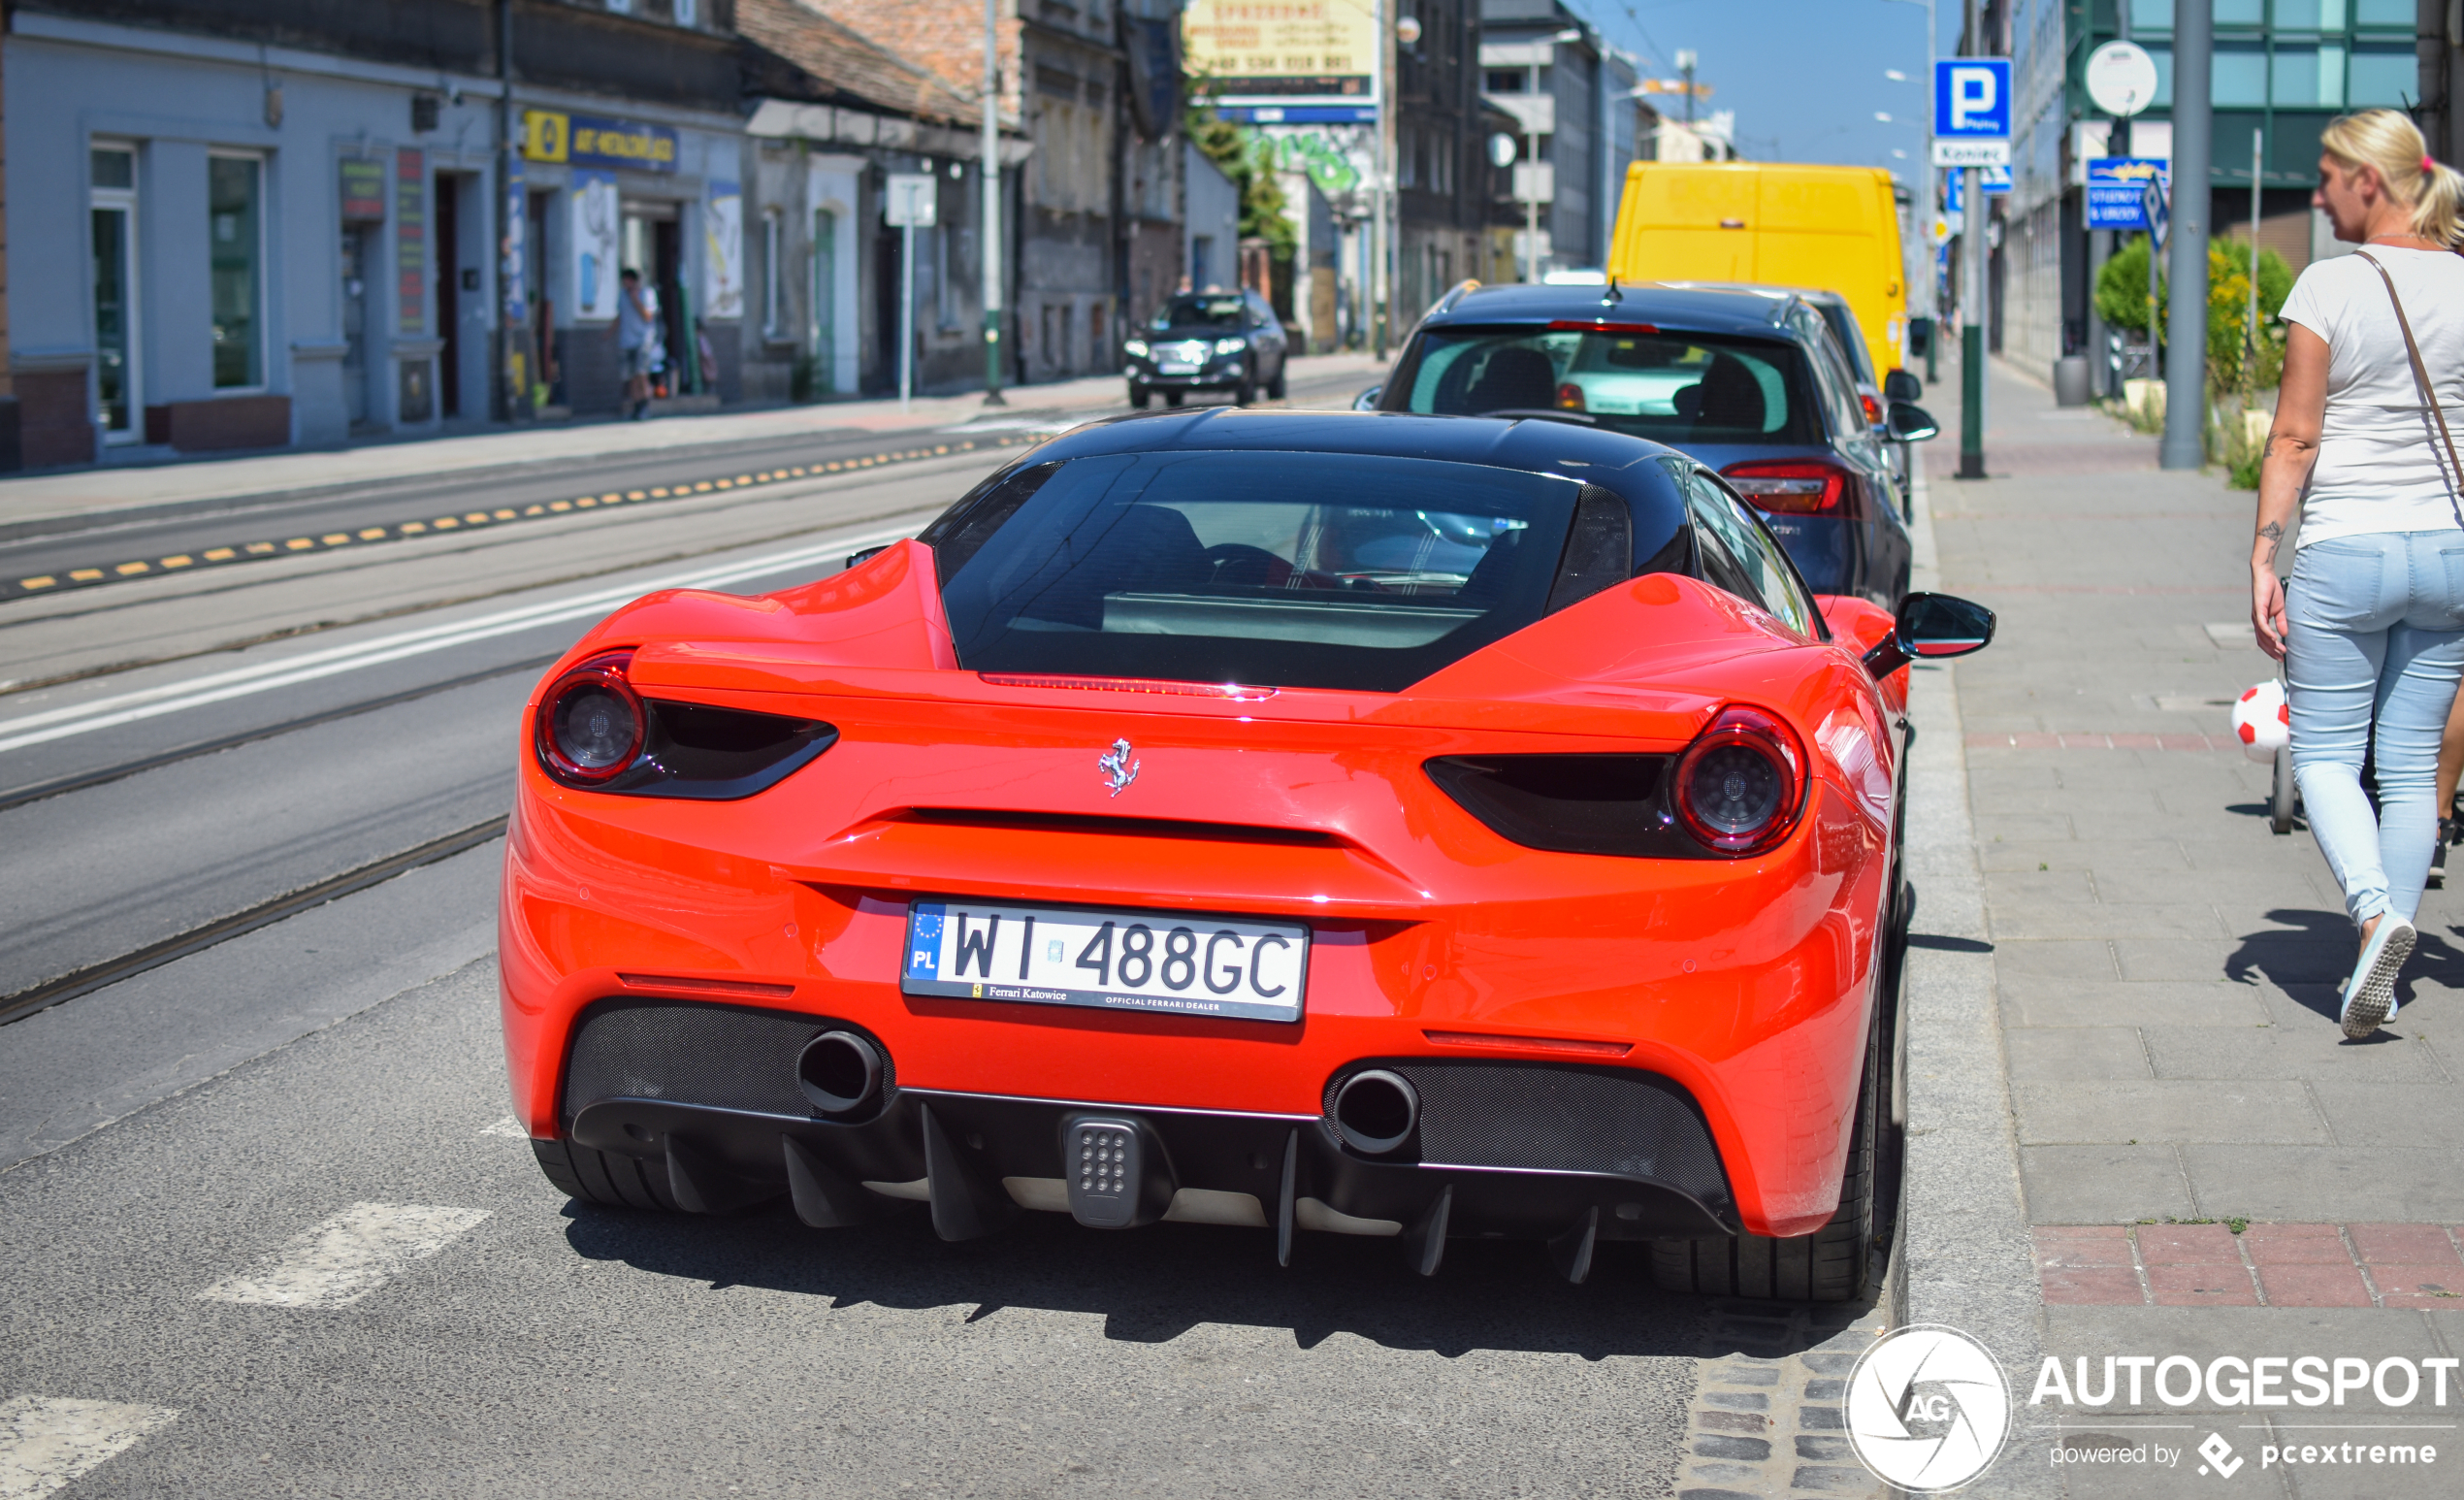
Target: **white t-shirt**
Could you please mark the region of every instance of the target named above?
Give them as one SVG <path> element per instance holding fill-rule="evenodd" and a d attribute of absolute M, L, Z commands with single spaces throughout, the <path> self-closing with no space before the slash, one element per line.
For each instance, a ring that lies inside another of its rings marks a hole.
<path fill-rule="evenodd" d="M 2320 444 L 2306 493 L 2297 544 L 2346 536 L 2456 528 L 2460 491 L 2411 365 L 2384 280 L 2359 254 L 2314 262 L 2301 275 L 2282 310 L 2282 319 L 2309 329 L 2328 343 L 2330 360 Z M 2464 447 L 2464 255 L 2373 245 L 2366 248 L 2391 275 L 2452 436 Z"/>

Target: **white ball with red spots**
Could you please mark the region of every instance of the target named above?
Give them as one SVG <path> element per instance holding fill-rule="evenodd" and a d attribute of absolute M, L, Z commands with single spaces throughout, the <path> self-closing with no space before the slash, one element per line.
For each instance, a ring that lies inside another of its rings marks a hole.
<path fill-rule="evenodd" d="M 2281 682 L 2271 678 L 2244 691 L 2234 705 L 2231 715 L 2232 730 L 2250 760 L 2272 764 L 2277 751 L 2289 742 L 2289 712 Z"/>

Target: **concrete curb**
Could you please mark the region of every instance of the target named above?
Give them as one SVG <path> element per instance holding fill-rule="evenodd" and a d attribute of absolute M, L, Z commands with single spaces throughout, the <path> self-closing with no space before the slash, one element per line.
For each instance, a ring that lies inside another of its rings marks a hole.
<path fill-rule="evenodd" d="M 2064 1491 L 2058 1473 L 2017 1461 L 2026 1400 L 2042 1352 L 2043 1309 L 2021 1177 L 1998 1011 L 1996 976 L 1970 818 L 1963 736 L 1955 668 L 1911 668 L 1910 710 L 1920 732 L 1911 751 L 1906 864 L 1919 897 L 1906 971 L 1908 1116 L 1898 1253 L 1904 1273 L 1894 1281 L 1893 1323 L 1945 1323 L 1978 1339 L 1998 1357 L 2012 1386 L 2012 1437 L 2001 1459 L 1981 1481 L 1997 1496 L 2059 1496 Z M 1919 482 L 1915 499 L 1916 589 L 1938 586 L 1929 485 Z"/>

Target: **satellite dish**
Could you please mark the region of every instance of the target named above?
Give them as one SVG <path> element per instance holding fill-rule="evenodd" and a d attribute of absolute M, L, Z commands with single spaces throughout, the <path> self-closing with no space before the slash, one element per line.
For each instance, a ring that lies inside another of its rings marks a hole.
<path fill-rule="evenodd" d="M 2092 103 L 2107 114 L 2126 119 L 2146 109 L 2157 91 L 2159 81 L 2156 62 L 2144 49 L 2128 41 L 2114 41 L 2101 46 L 2092 52 L 2085 67 L 2085 85 Z"/>
<path fill-rule="evenodd" d="M 1422 37 L 1422 25 L 1414 16 L 1406 16 L 1399 18 L 1396 23 L 1396 34 L 1399 41 L 1406 46 L 1415 45 Z"/>
<path fill-rule="evenodd" d="M 1517 144 L 1508 133 L 1499 132 L 1491 136 L 1488 143 L 1488 154 L 1495 168 L 1504 169 L 1513 164 L 1519 154 Z"/>

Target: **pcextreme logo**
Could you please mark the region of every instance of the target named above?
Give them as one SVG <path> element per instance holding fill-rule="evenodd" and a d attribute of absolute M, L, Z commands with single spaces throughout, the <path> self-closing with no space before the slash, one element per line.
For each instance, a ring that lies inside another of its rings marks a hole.
<path fill-rule="evenodd" d="M 1910 1493 L 1939 1493 L 1965 1485 L 1993 1465 L 2008 1436 L 2013 1403 L 2009 1385 L 1995 1357 L 1971 1336 L 1944 1324 L 1916 1324 L 1892 1331 L 1864 1353 L 1849 1377 L 1845 1419 L 1851 1444 L 1861 1461 L 1881 1480 Z"/>

